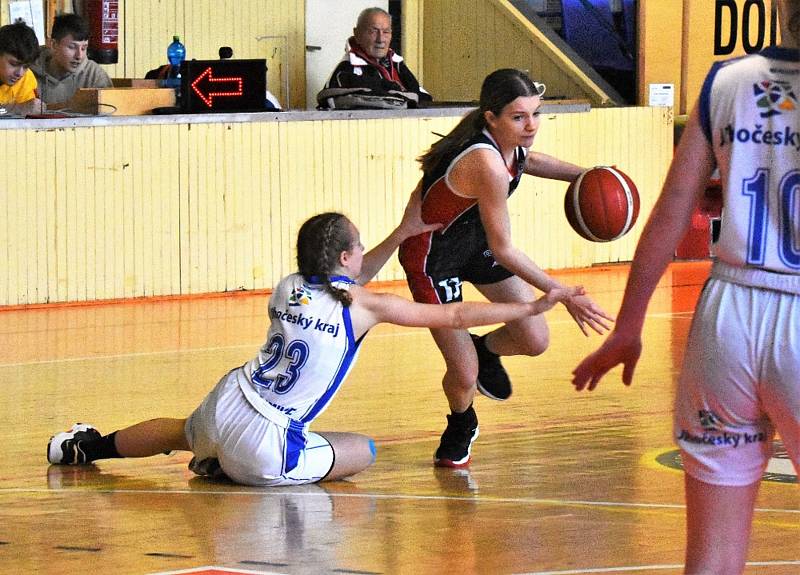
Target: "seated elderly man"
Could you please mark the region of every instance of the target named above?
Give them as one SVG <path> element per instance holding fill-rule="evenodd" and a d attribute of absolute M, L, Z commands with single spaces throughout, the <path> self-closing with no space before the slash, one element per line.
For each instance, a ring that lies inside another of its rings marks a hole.
<path fill-rule="evenodd" d="M 31 68 L 37 79 L 41 99 L 53 109 L 65 104 L 80 88 L 102 88 L 111 87 L 112 83 L 107 73 L 95 62 L 87 58 L 87 52 L 89 31 L 88 24 L 77 14 L 63 14 L 55 17 L 48 46 L 42 49 L 38 58 Z"/>
<path fill-rule="evenodd" d="M 353 35 L 348 40 L 343 59 L 336 67 L 327 83 L 317 96 L 318 109 L 386 108 L 390 109 L 413 107 L 432 100 L 431 95 L 421 86 L 402 58 L 390 48 L 392 33 L 390 14 L 380 8 L 368 8 L 360 13 Z"/>

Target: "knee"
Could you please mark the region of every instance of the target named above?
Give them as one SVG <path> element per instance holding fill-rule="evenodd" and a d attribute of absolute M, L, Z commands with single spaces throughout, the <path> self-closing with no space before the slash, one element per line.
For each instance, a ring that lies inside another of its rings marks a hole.
<path fill-rule="evenodd" d="M 478 377 L 478 364 L 476 356 L 475 361 L 466 361 L 459 365 L 453 366 L 448 366 L 447 370 L 445 374 L 443 384 L 445 388 L 457 389 L 464 392 L 468 392 L 474 388 Z"/>
<path fill-rule="evenodd" d="M 358 468 L 356 472 L 369 466 L 375 462 L 377 455 L 377 450 L 375 442 L 371 437 L 357 433 L 339 434 L 331 444 L 334 454 L 334 459 L 336 464 L 340 463 L 340 460 L 345 459 L 349 460 L 353 467 Z M 330 441 L 330 436 L 325 437 Z"/>
<path fill-rule="evenodd" d="M 549 334 L 531 334 L 520 343 L 523 355 L 532 356 L 537 356 L 543 354 L 548 349 L 550 341 L 549 340 Z"/>
<path fill-rule="evenodd" d="M 355 460 L 357 461 L 357 465 L 363 469 L 372 465 L 376 461 L 377 455 L 377 450 L 375 442 L 371 437 L 359 434 L 353 434 L 356 442 L 351 451 Z"/>
<path fill-rule="evenodd" d="M 366 465 L 372 465 L 376 461 L 377 455 L 377 451 L 375 443 L 372 438 L 368 438 L 368 447 L 370 455 L 369 459 L 369 463 Z"/>

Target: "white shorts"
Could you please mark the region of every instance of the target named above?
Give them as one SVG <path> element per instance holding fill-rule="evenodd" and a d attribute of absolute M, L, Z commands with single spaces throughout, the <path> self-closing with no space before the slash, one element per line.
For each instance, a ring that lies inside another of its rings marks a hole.
<path fill-rule="evenodd" d="M 694 315 L 675 403 L 674 430 L 677 444 L 681 448 L 684 468 L 689 475 L 705 483 L 727 486 L 744 486 L 759 481 L 772 453 L 772 442 L 777 430 L 796 468 L 800 468 L 800 295 L 756 287 L 751 287 L 712 277 L 704 287 Z"/>
<path fill-rule="evenodd" d="M 237 483 L 261 486 L 295 485 L 320 481 L 328 474 L 334 464 L 334 451 L 329 442 L 321 435 L 307 431 L 302 425 L 290 420 L 254 392 L 245 397 L 245 391 L 249 385 L 240 367 L 225 375 L 186 421 L 186 436 L 195 456 L 191 469 L 199 473 L 208 466 L 200 462 L 217 458 L 224 474 Z"/>

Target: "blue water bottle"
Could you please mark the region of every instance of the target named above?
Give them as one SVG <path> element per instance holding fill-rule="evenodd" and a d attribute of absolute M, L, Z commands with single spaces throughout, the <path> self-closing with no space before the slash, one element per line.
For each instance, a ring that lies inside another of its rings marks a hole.
<path fill-rule="evenodd" d="M 181 75 L 180 71 L 181 63 L 184 61 L 186 53 L 185 47 L 180 41 L 180 37 L 175 35 L 172 42 L 167 49 L 167 55 L 170 65 L 170 70 L 166 85 L 175 89 L 176 93 L 176 102 L 180 105 Z"/>

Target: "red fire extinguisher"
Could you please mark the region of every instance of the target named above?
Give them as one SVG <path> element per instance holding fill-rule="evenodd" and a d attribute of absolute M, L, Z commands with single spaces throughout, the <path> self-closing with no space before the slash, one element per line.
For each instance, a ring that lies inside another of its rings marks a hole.
<path fill-rule="evenodd" d="M 117 47 L 119 28 L 119 0 L 81 0 L 81 8 L 80 12 L 89 24 L 90 30 L 88 53 L 89 58 L 101 64 L 113 64 L 118 62 L 118 51 Z"/>

